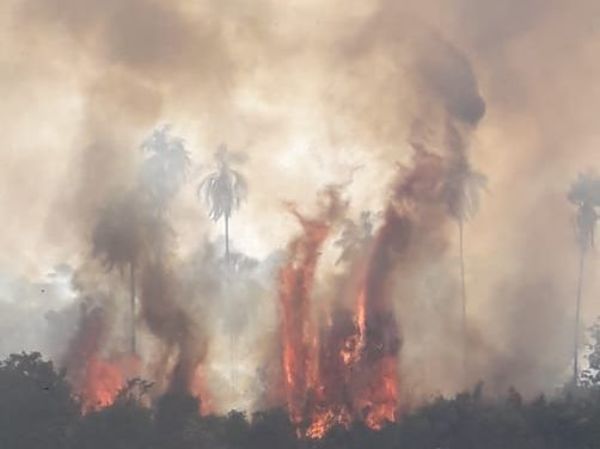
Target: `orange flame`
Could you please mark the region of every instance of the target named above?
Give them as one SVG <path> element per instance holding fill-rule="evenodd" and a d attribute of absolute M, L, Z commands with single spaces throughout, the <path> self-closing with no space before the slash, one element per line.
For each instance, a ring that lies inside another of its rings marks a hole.
<path fill-rule="evenodd" d="M 383 230 L 371 249 L 368 261 L 360 270 L 357 295 L 352 318 L 345 319 L 336 314 L 326 314 L 321 330 L 315 329 L 311 312 L 311 296 L 321 248 L 330 231 L 330 226 L 326 220 L 308 220 L 293 210 L 303 228 L 303 234 L 292 241 L 288 248 L 290 258 L 279 273 L 279 296 L 282 309 L 282 368 L 287 404 L 292 422 L 296 425 L 299 435 L 311 438 L 321 438 L 334 426 L 349 427 L 354 420 L 361 420 L 372 429 L 380 429 L 386 422 L 395 420 L 397 405 L 397 329 L 388 302 L 385 285 L 377 285 L 385 281 L 379 271 L 380 258 L 385 256 L 387 231 Z"/>
<path fill-rule="evenodd" d="M 357 419 L 374 429 L 380 429 L 384 424 L 395 420 L 398 406 L 398 388 L 397 357 L 399 346 L 398 331 L 389 297 L 389 272 L 390 244 L 395 244 L 395 232 L 407 224 L 391 211 L 371 247 L 365 264 L 359 264 L 358 274 L 349 280 L 353 286 L 350 290 L 358 292 L 350 317 L 346 318 L 347 312 L 326 315 L 319 330 L 315 329 L 311 312 L 311 296 L 320 250 L 331 228 L 326 220 L 308 220 L 293 210 L 305 231 L 289 245 L 290 260 L 280 271 L 279 297 L 282 308 L 282 365 L 287 404 L 292 422 L 296 425 L 299 435 L 310 438 L 321 438 L 334 426 L 348 427 Z"/>
<path fill-rule="evenodd" d="M 304 219 L 301 215 L 294 211 L 304 230 L 304 234 L 289 245 L 290 259 L 280 272 L 279 296 L 282 309 L 283 363 L 284 380 L 287 402 L 292 420 L 299 425 L 304 419 L 304 412 L 308 398 L 308 393 L 315 381 L 315 355 L 316 337 L 312 330 L 310 308 L 310 295 L 317 263 L 320 255 L 319 251 L 329 231 L 328 226 L 324 223 Z"/>
<path fill-rule="evenodd" d="M 84 412 L 89 412 L 94 410 L 112 405 L 124 384 L 124 379 L 120 367 L 116 364 L 94 356 L 87 360 L 84 382 L 80 393 L 82 398 L 82 405 Z"/>

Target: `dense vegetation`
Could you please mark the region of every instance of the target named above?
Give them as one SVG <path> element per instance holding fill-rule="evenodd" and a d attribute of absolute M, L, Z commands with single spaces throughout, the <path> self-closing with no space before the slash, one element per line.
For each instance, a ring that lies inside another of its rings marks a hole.
<path fill-rule="evenodd" d="M 0 363 L 0 449 L 174 449 L 217 448 L 230 449 L 291 449 L 295 448 L 336 449 L 348 448 L 407 449 L 460 449 L 476 448 L 547 449 L 592 448 L 600 447 L 600 389 L 595 369 L 587 370 L 579 387 L 570 386 L 551 398 L 540 397 L 532 402 L 526 402 L 512 389 L 502 398 L 490 399 L 485 397 L 481 386 L 450 399 L 440 398 L 405 416 L 400 422 L 391 424 L 379 431 L 373 431 L 361 425 L 348 429 L 334 429 L 322 440 L 298 440 L 284 410 L 273 410 L 257 413 L 250 417 L 234 411 L 225 416 L 199 416 L 197 400 L 183 393 L 168 393 L 149 406 L 147 394 L 152 385 L 140 380 L 130 381 L 112 406 L 82 415 L 63 373 L 57 373 L 51 362 L 44 361 L 39 353 L 12 355 Z M 590 367 L 597 368 L 597 344 L 590 359 Z"/>

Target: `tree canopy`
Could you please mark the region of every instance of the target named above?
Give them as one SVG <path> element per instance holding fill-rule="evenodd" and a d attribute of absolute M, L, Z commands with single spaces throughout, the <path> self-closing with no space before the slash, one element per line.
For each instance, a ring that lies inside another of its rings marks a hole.
<path fill-rule="evenodd" d="M 487 397 L 482 385 L 451 398 L 438 398 L 403 415 L 399 421 L 376 431 L 357 423 L 348 429 L 341 427 L 332 428 L 321 440 L 299 439 L 285 409 L 275 409 L 258 412 L 249 417 L 235 410 L 225 415 L 200 415 L 200 400 L 181 391 L 173 391 L 150 401 L 149 394 L 153 385 L 138 379 L 131 380 L 123 389 L 113 404 L 105 408 L 83 414 L 62 373 L 56 371 L 52 363 L 43 359 L 39 353 L 11 355 L 0 364 L 0 447 L 10 449 L 235 449 L 361 449 L 370 447 L 380 449 L 463 449 L 467 448 L 506 449 L 579 449 L 600 447 L 600 383 L 594 374 L 599 367 L 597 353 L 600 346 L 600 333 L 597 326 L 591 329 L 592 352 L 587 380 L 580 387 L 567 389 L 550 398 L 542 396 L 532 401 L 526 401 L 512 388 L 502 397 Z"/>

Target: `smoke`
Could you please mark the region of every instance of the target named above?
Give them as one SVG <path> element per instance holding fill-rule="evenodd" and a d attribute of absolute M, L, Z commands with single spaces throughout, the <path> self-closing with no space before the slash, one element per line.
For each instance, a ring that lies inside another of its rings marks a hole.
<path fill-rule="evenodd" d="M 468 319 L 470 382 L 481 378 L 491 392 L 513 385 L 527 394 L 550 390 L 565 380 L 571 340 L 578 252 L 574 209 L 564 197 L 575 175 L 596 163 L 599 65 L 596 61 L 600 8 L 592 0 L 503 2 L 460 0 L 446 2 L 342 1 L 304 2 L 179 1 L 13 0 L 0 5 L 0 88 L 4 123 L 0 208 L 4 219 L 0 242 L 0 273 L 34 288 L 3 288 L 2 334 L 4 351 L 43 344 L 70 364 L 88 334 L 96 342 L 88 352 L 102 362 L 119 365 L 130 348 L 130 286 L 136 287 L 137 373 L 157 381 L 157 389 L 187 389 L 203 395 L 213 410 L 271 405 L 281 399 L 268 386 L 279 372 L 277 274 L 287 258 L 277 256 L 297 238 L 297 221 L 281 209 L 281 201 L 293 202 L 308 216 L 318 216 L 317 192 L 326 185 L 347 183 L 350 167 L 358 167 L 343 192 L 350 199 L 323 243 L 315 270 L 313 299 L 340 316 L 333 340 L 354 330 L 353 317 L 342 317 L 355 302 L 361 272 L 365 276 L 366 299 L 376 321 L 366 327 L 393 330 L 374 337 L 388 341 L 397 364 L 400 407 L 438 393 L 451 394 L 466 386 L 461 364 L 460 291 L 458 224 L 464 227 Z M 248 155 L 242 170 L 249 188 L 247 201 L 231 221 L 233 275 L 222 264 L 221 224 L 214 226 L 194 193 L 218 143 Z M 147 193 L 161 181 L 141 174 L 149 157 L 139 147 L 151 131 L 163 122 L 173 123 L 172 133 L 184 139 L 192 164 L 160 208 L 153 207 Z M 32 292 L 49 269 L 61 263 L 75 267 L 74 284 L 43 302 Z M 342 236 L 343 247 L 335 246 L 341 223 L 356 222 L 365 210 L 377 217 L 365 235 Z M 593 256 L 585 273 L 584 314 L 588 323 L 598 311 L 589 299 L 598 293 Z M 20 320 L 52 310 L 49 327 L 33 324 L 26 342 L 10 336 Z M 95 306 L 79 314 L 81 301 Z"/>

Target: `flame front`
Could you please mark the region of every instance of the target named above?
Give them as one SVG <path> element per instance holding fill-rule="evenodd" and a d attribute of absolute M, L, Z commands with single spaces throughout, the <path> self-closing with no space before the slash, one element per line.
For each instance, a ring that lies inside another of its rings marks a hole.
<path fill-rule="evenodd" d="M 309 392 L 313 389 L 316 378 L 316 344 L 315 335 L 311 321 L 310 296 L 320 249 L 328 234 L 328 226 L 324 223 L 306 220 L 294 211 L 303 227 L 304 234 L 292 242 L 289 247 L 290 258 L 287 264 L 281 269 L 279 295 L 282 308 L 283 366 L 285 390 L 287 402 L 292 420 L 295 424 L 300 425 L 305 419 L 305 410 Z"/>
<path fill-rule="evenodd" d="M 87 362 L 85 373 L 84 383 L 81 389 L 82 405 L 84 411 L 87 412 L 100 408 L 108 407 L 114 402 L 125 381 L 120 367 L 115 363 L 101 359 L 97 357 L 91 357 Z"/>
<path fill-rule="evenodd" d="M 385 289 L 377 263 L 386 250 L 385 226 L 369 251 L 368 262 L 350 282 L 358 286 L 350 291 L 358 292 L 350 309 L 322 317 L 320 326 L 316 325 L 312 307 L 312 293 L 321 249 L 332 227 L 328 220 L 308 220 L 294 210 L 304 232 L 289 245 L 289 262 L 281 269 L 279 293 L 282 312 L 282 365 L 287 404 L 292 422 L 296 425 L 300 435 L 311 438 L 321 438 L 334 426 L 348 427 L 355 421 L 362 421 L 372 429 L 379 429 L 387 422 L 395 420 L 398 404 L 397 353 L 399 349 L 398 331 Z"/>

